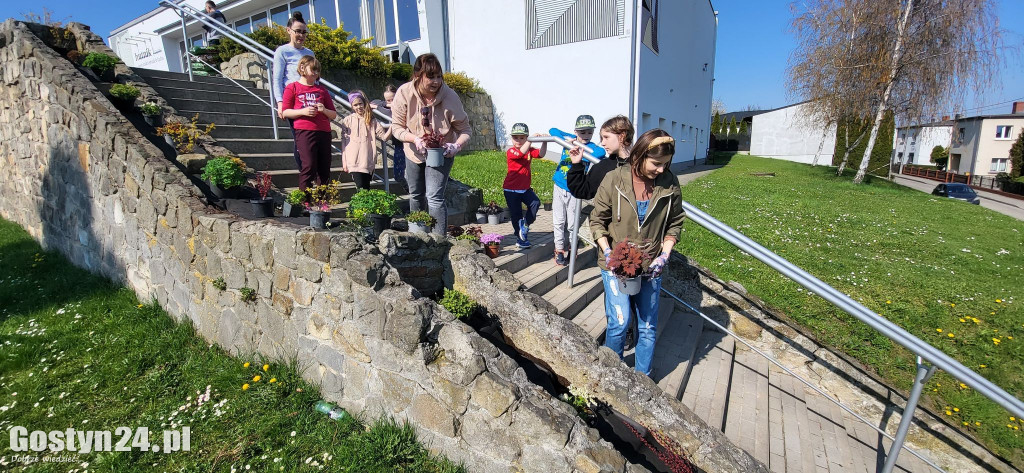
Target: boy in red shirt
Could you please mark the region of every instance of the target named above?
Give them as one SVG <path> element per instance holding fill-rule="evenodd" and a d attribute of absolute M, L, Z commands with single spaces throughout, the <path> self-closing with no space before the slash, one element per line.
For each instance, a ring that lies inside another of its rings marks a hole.
<path fill-rule="evenodd" d="M 318 83 L 320 68 L 319 62 L 312 56 L 303 56 L 296 67 L 301 79 L 287 85 L 284 89 L 282 103 L 284 118 L 294 119 L 294 139 L 301 163 L 300 167 L 299 188 L 304 190 L 317 184 L 324 185 L 330 181 L 331 154 L 331 132 L 330 121 L 337 117 L 333 101 L 327 89 Z"/>
<path fill-rule="evenodd" d="M 542 157 L 546 153 L 547 142 L 543 143 L 539 149 L 533 148 L 527 138 L 529 131 L 527 125 L 523 123 L 515 123 L 510 133 L 513 144 L 506 152 L 508 170 L 503 185 L 504 194 L 519 249 L 528 248 L 532 245 L 528 240 L 529 225 L 533 223 L 536 219 L 540 204 L 540 200 L 531 187 L 531 160 Z M 522 207 L 525 203 L 527 209 L 524 216 Z M 533 136 L 545 136 L 540 133 Z"/>

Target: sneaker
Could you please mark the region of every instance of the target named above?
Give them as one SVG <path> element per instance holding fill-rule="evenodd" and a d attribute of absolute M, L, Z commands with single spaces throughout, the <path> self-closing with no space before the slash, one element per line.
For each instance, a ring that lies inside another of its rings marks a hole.
<path fill-rule="evenodd" d="M 565 256 L 562 252 L 560 252 L 556 251 L 554 259 L 555 259 L 555 263 L 556 265 L 565 266 L 567 263 Z"/>
<path fill-rule="evenodd" d="M 531 247 L 531 243 L 528 241 L 524 239 L 517 238 L 517 247 L 520 249 L 526 249 Z"/>
<path fill-rule="evenodd" d="M 528 241 L 528 237 L 529 229 L 528 225 L 526 223 L 525 218 L 521 218 L 518 223 L 519 233 L 520 238 L 524 241 Z"/>

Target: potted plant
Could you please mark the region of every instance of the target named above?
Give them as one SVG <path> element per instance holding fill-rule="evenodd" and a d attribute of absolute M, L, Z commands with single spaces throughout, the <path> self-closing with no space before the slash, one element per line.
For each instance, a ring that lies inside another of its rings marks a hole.
<path fill-rule="evenodd" d="M 308 188 L 306 191 L 308 198 L 304 205 L 309 212 L 310 222 L 310 226 L 315 229 L 325 229 L 330 216 L 330 207 L 340 202 L 340 184 L 336 181 L 331 181 L 330 183 Z"/>
<path fill-rule="evenodd" d="M 542 203 L 544 211 L 551 211 L 552 209 L 552 202 L 544 202 Z"/>
<path fill-rule="evenodd" d="M 154 102 L 148 102 L 140 105 L 140 110 L 147 124 L 155 127 L 162 126 L 163 124 L 162 108 Z"/>
<path fill-rule="evenodd" d="M 132 104 L 140 95 L 139 89 L 131 85 L 125 84 L 115 84 L 110 87 L 109 91 L 116 105 L 120 107 L 126 107 Z"/>
<path fill-rule="evenodd" d="M 503 237 L 501 234 L 495 233 L 488 233 L 480 236 L 480 243 L 484 245 L 485 253 L 491 258 L 496 258 L 500 251 L 500 244 Z"/>
<path fill-rule="evenodd" d="M 457 240 L 467 240 L 479 244 L 482 233 L 482 229 L 477 226 L 470 226 L 465 228 L 454 226 L 449 226 L 449 235 L 453 237 Z"/>
<path fill-rule="evenodd" d="M 283 207 L 282 216 L 287 217 L 298 217 L 301 215 L 301 211 L 308 198 L 307 193 L 300 189 L 296 189 L 287 194 Z"/>
<path fill-rule="evenodd" d="M 633 295 L 639 293 L 641 286 L 641 276 L 643 269 L 643 265 L 649 262 L 650 256 L 641 246 L 631 242 L 627 238 L 615 245 L 610 256 L 608 268 L 616 277 L 619 283 L 620 289 L 624 294 Z"/>
<path fill-rule="evenodd" d="M 424 234 L 429 233 L 436 222 L 435 218 L 425 211 L 417 211 L 409 214 L 406 218 L 409 225 L 409 231 L 416 233 Z"/>
<path fill-rule="evenodd" d="M 480 224 L 487 224 L 487 206 L 482 206 L 477 210 L 475 215 L 476 219 L 475 223 Z"/>
<path fill-rule="evenodd" d="M 349 205 L 350 211 L 353 218 L 367 220 L 372 223 L 374 237 L 379 236 L 382 231 L 390 228 L 391 217 L 399 212 L 396 196 L 385 191 L 377 189 L 364 189 L 357 192 L 352 198 Z"/>
<path fill-rule="evenodd" d="M 501 223 L 501 214 L 503 210 L 495 201 L 491 201 L 488 205 L 483 208 L 487 217 L 487 223 L 491 225 L 497 225 Z"/>
<path fill-rule="evenodd" d="M 259 193 L 261 198 L 250 200 L 250 204 L 252 205 L 254 214 L 256 218 L 260 218 L 273 217 L 273 199 L 267 196 L 272 186 L 272 180 L 270 175 L 263 172 L 258 172 L 254 181 L 254 186 Z"/>
<path fill-rule="evenodd" d="M 426 165 L 430 167 L 441 167 L 444 163 L 444 137 L 432 129 L 430 121 L 430 107 L 422 107 L 421 111 L 422 117 L 422 125 L 425 132 L 421 137 L 427 150 L 426 157 Z"/>
<path fill-rule="evenodd" d="M 212 123 L 208 124 L 201 132 L 196 124 L 199 116 L 197 112 L 189 122 L 184 122 L 176 121 L 157 128 L 156 132 L 158 136 L 164 136 L 170 145 L 175 146 L 178 151 L 182 153 L 189 153 L 194 149 L 197 139 L 202 135 L 210 133 L 216 126 Z"/>
<path fill-rule="evenodd" d="M 114 70 L 115 66 L 118 62 L 118 58 L 103 53 L 91 52 L 85 58 L 82 62 L 82 65 L 91 69 L 102 81 L 111 82 L 114 80 Z"/>
<path fill-rule="evenodd" d="M 239 158 L 230 156 L 219 156 L 209 160 L 203 170 L 201 178 L 208 183 L 212 193 L 219 199 L 233 196 L 238 187 L 245 183 L 244 171 L 245 167 L 244 163 Z"/>

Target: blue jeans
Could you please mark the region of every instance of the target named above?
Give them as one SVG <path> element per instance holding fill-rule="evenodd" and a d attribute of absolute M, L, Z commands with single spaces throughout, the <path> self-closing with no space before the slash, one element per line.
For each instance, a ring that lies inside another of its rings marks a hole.
<path fill-rule="evenodd" d="M 532 189 L 528 189 L 526 192 L 520 193 L 504 191 L 505 200 L 510 213 L 511 223 L 514 229 L 514 235 L 521 240 L 519 229 L 519 220 L 525 218 L 527 226 L 531 225 L 535 222 L 540 206 L 540 201 L 538 197 Z M 524 215 L 523 208 L 524 203 L 527 207 L 526 211 Z"/>
<path fill-rule="evenodd" d="M 392 155 L 393 171 L 392 176 L 394 180 L 401 181 L 405 181 L 406 155 L 405 155 L 403 143 L 395 141 L 397 142 L 393 142 L 394 148 L 394 154 Z"/>
<path fill-rule="evenodd" d="M 605 304 L 607 321 L 605 345 L 613 350 L 622 358 L 625 336 L 630 325 L 631 307 L 635 309 L 639 321 L 635 357 L 635 370 L 649 376 L 651 372 L 651 367 L 656 339 L 656 332 L 659 304 L 659 295 L 662 281 L 660 277 L 654 278 L 643 277 L 640 292 L 632 296 L 622 293 L 616 276 L 604 269 L 601 273 L 605 291 Z"/>

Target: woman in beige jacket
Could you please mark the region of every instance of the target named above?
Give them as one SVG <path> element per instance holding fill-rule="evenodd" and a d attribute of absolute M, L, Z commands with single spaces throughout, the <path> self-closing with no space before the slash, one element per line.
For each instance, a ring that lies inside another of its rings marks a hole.
<path fill-rule="evenodd" d="M 393 104 L 393 122 L 391 128 L 394 137 L 403 142 L 406 156 L 406 175 L 410 196 L 410 211 L 427 210 L 437 221 L 433 232 L 443 235 L 447 228 L 447 210 L 444 204 L 446 187 L 454 157 L 470 139 L 471 129 L 467 114 L 456 92 L 443 83 L 443 74 L 441 66 L 436 56 L 428 53 L 418 57 L 414 65 L 412 80 L 398 88 Z M 425 165 L 426 147 L 422 138 L 427 129 L 424 125 L 424 117 L 429 123 L 429 127 L 443 137 L 445 156 L 442 166 L 434 168 Z"/>
<path fill-rule="evenodd" d="M 350 173 L 353 181 L 358 189 L 367 189 L 374 171 L 376 160 L 376 139 L 385 139 L 388 133 L 373 116 L 368 100 L 362 91 L 356 90 L 348 93 L 348 100 L 354 112 L 343 119 L 341 126 L 342 156 L 344 171 Z"/>

